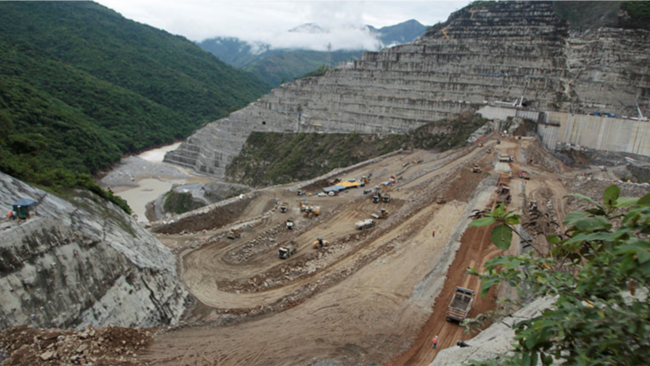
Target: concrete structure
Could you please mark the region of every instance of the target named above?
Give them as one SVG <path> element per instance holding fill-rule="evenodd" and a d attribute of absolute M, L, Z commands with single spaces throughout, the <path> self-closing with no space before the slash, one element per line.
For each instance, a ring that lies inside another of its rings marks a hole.
<path fill-rule="evenodd" d="M 68 201 L 30 186 L 0 172 L 0 206 L 8 207 L 19 198 L 28 197 L 38 202 L 37 215 L 23 222 L 0 220 L 0 329 L 21 324 L 37 327 L 82 327 L 86 325 L 103 326 L 110 324 L 121 326 L 146 327 L 177 322 L 184 310 L 187 293 L 176 274 L 176 263 L 173 253 L 115 205 L 97 198 L 87 191 Z"/>
<path fill-rule="evenodd" d="M 298 132 L 320 132 L 397 133 L 439 120 L 462 111 L 479 109 L 487 102 L 501 101 L 514 104 L 524 96 L 525 104 L 537 110 L 571 111 L 584 114 L 599 110 L 625 115 L 636 115 L 635 100 L 640 96 L 641 108 L 647 111 L 650 92 L 650 62 L 649 31 L 602 28 L 596 31 L 570 31 L 567 23 L 556 17 L 552 2 L 488 2 L 470 11 L 469 7 L 453 13 L 447 22 L 432 27 L 417 41 L 377 52 L 366 52 L 352 67 L 332 70 L 322 77 L 300 79 L 283 85 L 241 110 L 208 125 L 194 134 L 176 150 L 167 154 L 165 161 L 182 165 L 207 174 L 223 176 L 225 167 L 239 151 L 251 131 Z"/>

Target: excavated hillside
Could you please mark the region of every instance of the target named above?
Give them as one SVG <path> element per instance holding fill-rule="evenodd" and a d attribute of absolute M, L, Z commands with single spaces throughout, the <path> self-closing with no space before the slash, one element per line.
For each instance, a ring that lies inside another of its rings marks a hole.
<path fill-rule="evenodd" d="M 650 92 L 650 52 L 648 31 L 611 28 L 592 30 L 571 30 L 567 22 L 557 17 L 552 2 L 489 2 L 467 7 L 452 14 L 447 22 L 432 27 L 418 40 L 413 43 L 364 54 L 352 67 L 332 70 L 322 77 L 301 79 L 285 84 L 243 109 L 210 124 L 195 133 L 176 150 L 167 154 L 166 161 L 192 168 L 200 172 L 222 177 L 225 168 L 239 153 L 250 132 L 283 132 L 366 133 L 381 134 L 400 133 L 466 110 L 472 111 L 486 103 L 504 101 L 512 105 L 523 96 L 523 105 L 540 110 L 584 112 L 603 110 L 617 114 L 636 115 L 635 100 L 639 101 L 641 108 L 647 109 Z"/>

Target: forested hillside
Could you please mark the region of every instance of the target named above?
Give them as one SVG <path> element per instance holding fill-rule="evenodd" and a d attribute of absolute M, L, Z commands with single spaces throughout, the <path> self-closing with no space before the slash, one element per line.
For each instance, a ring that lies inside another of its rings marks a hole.
<path fill-rule="evenodd" d="M 111 10 L 91 2 L 0 2 L 0 139 L 0 170 L 27 181 L 50 186 L 68 186 L 87 180 L 87 176 L 78 177 L 80 173 L 93 174 L 117 161 L 121 155 L 182 138 L 203 125 L 247 104 L 269 90 L 270 86 L 249 73 L 230 67 L 186 39 L 128 20 Z"/>

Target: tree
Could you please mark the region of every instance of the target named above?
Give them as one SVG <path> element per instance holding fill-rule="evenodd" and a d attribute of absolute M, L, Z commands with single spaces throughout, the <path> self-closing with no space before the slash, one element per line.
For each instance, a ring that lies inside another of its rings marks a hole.
<path fill-rule="evenodd" d="M 569 214 L 563 219 L 567 232 L 563 236 L 548 235 L 549 255 L 543 256 L 530 254 L 501 256 L 488 261 L 485 272 L 480 274 L 471 269 L 467 272 L 481 277 L 481 290 L 483 297 L 491 287 L 505 281 L 516 287 L 521 297 L 528 295 L 539 297 L 549 296 L 555 299 L 551 308 L 531 319 L 515 323 L 514 354 L 488 362 L 470 361 L 471 365 L 549 365 L 554 363 L 576 365 L 646 365 L 650 359 L 650 300 L 648 296 L 650 273 L 650 193 L 640 198 L 619 197 L 620 189 L 616 186 L 610 186 L 605 190 L 602 204 L 580 194 L 569 195 L 586 201 L 594 207 Z M 471 226 L 483 226 L 498 224 L 492 231 L 492 240 L 500 249 L 507 249 L 521 217 L 513 211 L 508 212 L 502 207 L 498 207 L 492 212 L 488 211 L 486 217 L 472 221 Z"/>

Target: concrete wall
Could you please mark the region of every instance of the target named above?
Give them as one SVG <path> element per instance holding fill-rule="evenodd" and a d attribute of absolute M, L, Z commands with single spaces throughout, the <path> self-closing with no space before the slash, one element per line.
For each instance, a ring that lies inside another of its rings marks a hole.
<path fill-rule="evenodd" d="M 650 121 L 644 121 L 616 118 L 609 118 L 597 116 L 578 115 L 556 112 L 546 112 L 546 121 L 551 124 L 559 124 L 559 131 L 557 131 L 557 142 L 570 143 L 595 149 L 624 152 L 650 156 Z M 555 132 L 545 134 L 550 139 L 544 144 L 555 145 L 552 141 Z M 546 130 L 552 130 L 552 127 L 547 127 Z"/>

